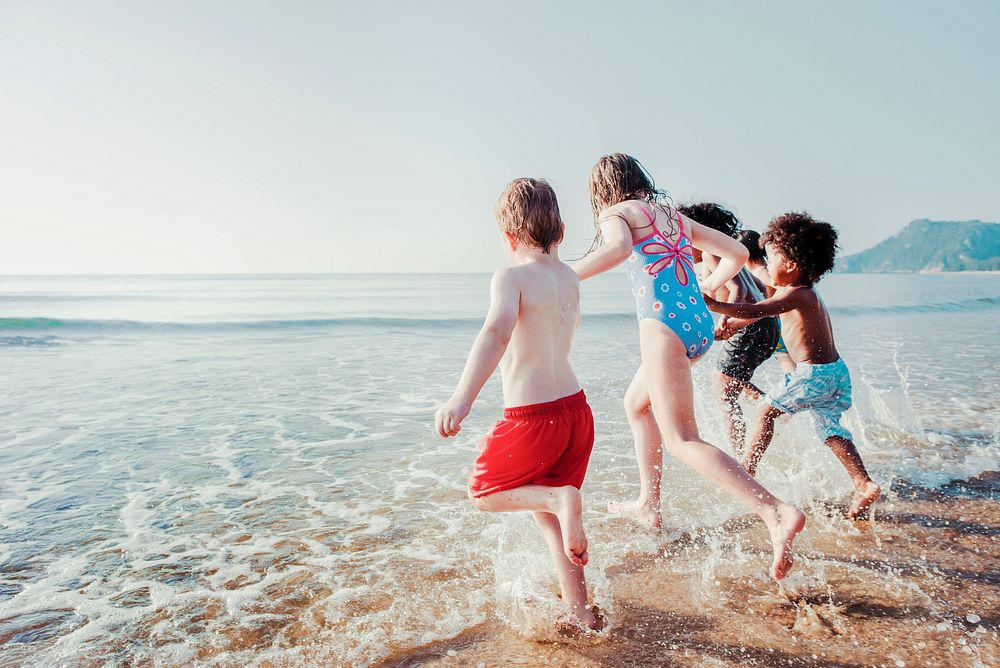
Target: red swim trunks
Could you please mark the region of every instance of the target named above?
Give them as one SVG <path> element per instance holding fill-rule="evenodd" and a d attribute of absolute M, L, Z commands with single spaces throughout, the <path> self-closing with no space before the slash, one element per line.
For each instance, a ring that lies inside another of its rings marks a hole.
<path fill-rule="evenodd" d="M 481 441 L 480 452 L 469 480 L 469 492 L 476 498 L 530 484 L 536 484 L 555 487 L 569 485 L 580 488 L 584 480 L 594 440 L 594 420 L 583 390 L 577 393 L 551 402 L 505 409 L 503 420 L 497 422 Z"/>

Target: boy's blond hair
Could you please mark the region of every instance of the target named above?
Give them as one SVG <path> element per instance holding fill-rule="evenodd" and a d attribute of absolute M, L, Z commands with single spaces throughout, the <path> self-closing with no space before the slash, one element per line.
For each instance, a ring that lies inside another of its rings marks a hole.
<path fill-rule="evenodd" d="M 519 178 L 510 183 L 503 192 L 498 202 L 496 212 L 497 221 L 502 232 L 509 234 L 524 244 L 542 249 L 544 253 L 549 253 L 551 246 L 560 243 L 563 238 L 563 225 L 555 193 L 551 185 L 543 179 Z"/>

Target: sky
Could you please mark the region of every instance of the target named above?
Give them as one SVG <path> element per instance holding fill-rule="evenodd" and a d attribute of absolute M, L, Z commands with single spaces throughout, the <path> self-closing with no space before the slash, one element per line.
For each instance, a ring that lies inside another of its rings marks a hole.
<path fill-rule="evenodd" d="M 343 2 L 101 2 L 0 0 L 0 274 L 415 272 L 488 272 L 503 262 L 493 209 L 504 184 L 521 175 L 548 178 L 556 188 L 568 233 L 560 255 L 569 261 L 584 253 L 594 232 L 586 181 L 595 160 L 617 150 L 635 155 L 676 202 L 713 200 L 731 208 L 748 227 L 762 229 L 770 218 L 787 210 L 805 210 L 839 228 L 843 253 L 862 251 L 917 218 L 1000 221 L 1000 39 L 1000 2 L 986 1 L 714 2 Z"/>

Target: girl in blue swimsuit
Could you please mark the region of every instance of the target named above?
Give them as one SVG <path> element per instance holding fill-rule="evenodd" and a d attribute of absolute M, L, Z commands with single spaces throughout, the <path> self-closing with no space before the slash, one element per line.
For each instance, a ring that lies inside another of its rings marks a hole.
<path fill-rule="evenodd" d="M 770 570 L 772 577 L 781 580 L 792 566 L 791 542 L 804 525 L 805 517 L 798 509 L 779 500 L 760 485 L 732 458 L 700 437 L 695 419 L 690 363 L 704 355 L 712 341 L 713 322 L 701 297 L 701 289 L 713 292 L 738 274 L 749 254 L 742 244 L 722 233 L 690 221 L 663 200 L 664 194 L 656 189 L 651 177 L 633 157 L 621 153 L 602 157 L 591 170 L 590 196 L 597 232 L 593 249 L 573 267 L 583 280 L 625 263 L 636 304 L 642 362 L 626 393 L 625 408 L 632 430 L 640 471 L 640 494 L 635 502 L 608 505 L 610 511 L 634 515 L 643 525 L 661 527 L 660 494 L 662 447 L 740 501 L 764 520 L 770 532 L 774 558 Z M 693 247 L 720 258 L 717 268 L 699 285 L 693 266 Z"/>

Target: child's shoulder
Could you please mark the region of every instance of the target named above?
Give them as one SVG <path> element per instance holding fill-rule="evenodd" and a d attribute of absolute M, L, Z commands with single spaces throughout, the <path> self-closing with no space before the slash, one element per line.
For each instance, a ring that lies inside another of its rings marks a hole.
<path fill-rule="evenodd" d="M 579 285 L 580 281 L 579 276 L 570 265 L 560 260 L 556 260 L 552 262 L 502 266 L 493 273 L 493 284 L 498 287 L 508 287 L 524 291 L 531 291 L 549 284 L 551 279 L 561 283 L 573 283 Z"/>
<path fill-rule="evenodd" d="M 777 288 L 776 295 L 793 296 L 799 303 L 798 308 L 809 306 L 823 305 L 818 293 L 814 285 L 801 285 L 799 286 L 784 286 Z"/>

